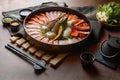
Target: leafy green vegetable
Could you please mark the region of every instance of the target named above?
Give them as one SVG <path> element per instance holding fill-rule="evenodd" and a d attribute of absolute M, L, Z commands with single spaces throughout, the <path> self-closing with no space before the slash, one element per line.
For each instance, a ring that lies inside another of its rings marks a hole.
<path fill-rule="evenodd" d="M 120 24 L 120 4 L 115 2 L 109 2 L 108 4 L 100 5 L 99 4 L 98 10 L 102 12 L 106 12 L 105 13 L 107 17 L 107 19 L 106 23 L 111 24 Z"/>
<path fill-rule="evenodd" d="M 65 37 L 61 36 L 58 38 L 61 40 L 66 40 L 74 38 L 70 35 Z"/>
<path fill-rule="evenodd" d="M 60 36 L 59 35 L 59 39 L 65 40 L 65 39 L 62 35 L 67 26 L 68 16 L 66 16 L 62 18 L 61 17 L 60 24 L 62 27 L 62 32 Z"/>
<path fill-rule="evenodd" d="M 68 16 L 65 16 L 62 20 L 61 18 L 60 24 L 62 25 L 64 31 L 67 26 Z"/>

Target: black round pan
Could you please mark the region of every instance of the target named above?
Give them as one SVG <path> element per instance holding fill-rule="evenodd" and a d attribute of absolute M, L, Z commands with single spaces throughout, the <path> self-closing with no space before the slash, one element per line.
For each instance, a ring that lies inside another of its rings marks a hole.
<path fill-rule="evenodd" d="M 25 18 L 24 23 L 23 23 L 26 34 L 27 41 L 28 39 L 30 43 L 33 44 L 43 50 L 57 52 L 61 52 L 72 51 L 78 49 L 80 49 L 86 46 L 84 45 L 87 45 L 87 42 L 89 42 L 91 35 L 90 37 L 92 30 L 92 28 L 88 19 L 81 13 L 75 10 L 69 8 L 61 7 L 44 7 L 46 8 L 41 8 L 35 11 L 34 11 L 29 15 Z M 49 12 L 50 11 L 60 11 L 68 13 L 77 15 L 79 18 L 83 19 L 89 24 L 91 29 L 90 28 L 90 33 L 88 34 L 86 38 L 81 41 L 75 42 L 77 43 L 61 45 L 48 44 L 37 40 L 32 37 L 27 33 L 26 28 L 27 27 L 25 27 L 27 23 L 30 19 L 36 15 L 39 15 L 40 13 Z"/>

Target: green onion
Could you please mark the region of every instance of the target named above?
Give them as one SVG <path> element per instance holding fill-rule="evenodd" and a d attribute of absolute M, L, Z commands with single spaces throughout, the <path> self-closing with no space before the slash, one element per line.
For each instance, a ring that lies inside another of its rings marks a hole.
<path fill-rule="evenodd" d="M 98 10 L 101 12 L 105 12 L 105 13 L 107 17 L 107 19 L 105 23 L 112 24 L 120 24 L 120 4 L 115 2 L 109 2 L 108 4 L 100 5 L 98 6 Z"/>

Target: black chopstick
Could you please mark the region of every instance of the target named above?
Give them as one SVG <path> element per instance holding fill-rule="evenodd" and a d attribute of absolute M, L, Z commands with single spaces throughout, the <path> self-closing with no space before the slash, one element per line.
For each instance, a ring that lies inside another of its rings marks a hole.
<path fill-rule="evenodd" d="M 10 44 L 6 44 L 8 45 L 5 45 L 5 49 L 6 48 L 12 51 L 22 58 L 34 64 L 36 64 L 43 68 L 44 69 L 46 69 L 46 67 L 42 65 L 36 60 L 28 55 L 22 52 Z"/>
<path fill-rule="evenodd" d="M 26 57 L 27 56 L 23 54 L 19 54 L 19 52 L 11 47 L 7 45 L 5 47 L 13 52 L 14 52 L 19 56 L 24 59 L 25 59 L 29 62 L 33 64 L 35 64 L 34 61 Z"/>

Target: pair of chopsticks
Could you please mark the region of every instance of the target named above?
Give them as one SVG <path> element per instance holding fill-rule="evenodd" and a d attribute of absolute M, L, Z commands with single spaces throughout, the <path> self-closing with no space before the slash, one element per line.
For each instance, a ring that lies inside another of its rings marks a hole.
<path fill-rule="evenodd" d="M 35 65 L 37 65 L 41 67 L 41 68 L 45 70 L 46 68 L 44 65 L 40 64 L 41 63 L 30 56 L 22 52 L 10 44 L 6 44 L 8 45 L 5 45 L 5 49 L 6 48 L 11 51 L 18 55 L 18 56 L 22 58 Z"/>

